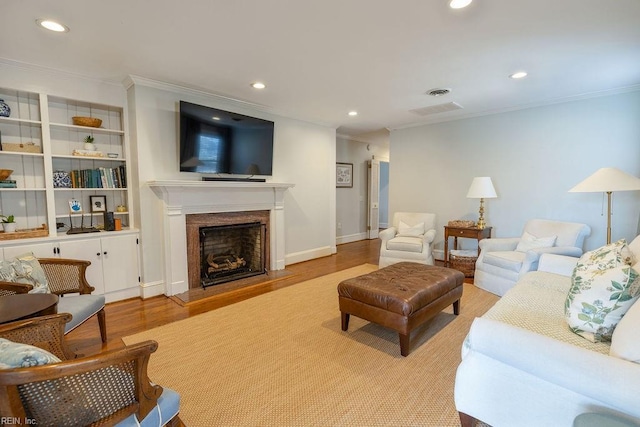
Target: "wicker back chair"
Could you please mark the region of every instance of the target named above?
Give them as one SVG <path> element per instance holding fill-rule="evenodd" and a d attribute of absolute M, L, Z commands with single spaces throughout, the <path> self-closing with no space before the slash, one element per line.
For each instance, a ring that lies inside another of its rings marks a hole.
<path fill-rule="evenodd" d="M 51 258 L 37 258 L 40 264 L 45 272 L 50 290 L 59 296 L 72 293 L 87 294 L 91 294 L 95 289 L 86 281 L 86 270 L 90 265 L 91 261 L 69 259 Z"/>
<path fill-rule="evenodd" d="M 156 341 L 148 341 L 87 357 L 77 358 L 65 344 L 63 335 L 64 325 L 72 317 L 65 313 L 36 318 L 0 325 L 0 337 L 46 349 L 60 358 L 63 362 L 34 367 L 0 370 L 0 418 L 5 419 L 20 419 L 23 425 L 35 422 L 40 426 L 75 426 L 114 425 L 135 413 L 140 421 L 155 408 L 163 391 L 162 387 L 151 383 L 147 375 L 147 367 L 150 355 L 158 349 Z M 180 425 L 177 415 L 171 425 Z"/>
<path fill-rule="evenodd" d="M 18 294 L 28 293 L 33 287 L 33 286 L 29 284 L 25 284 L 8 282 L 0 282 L 0 297 Z"/>
<path fill-rule="evenodd" d="M 104 308 L 105 302 L 104 295 L 91 295 L 95 288 L 90 285 L 86 279 L 86 269 L 91 265 L 91 261 L 55 258 L 39 258 L 38 260 L 45 273 L 51 293 L 55 294 L 61 297 L 58 303 L 58 312 L 70 312 L 73 316 L 72 321 L 65 326 L 65 333 L 69 332 L 93 316 L 97 315 L 102 342 L 107 342 L 106 317 Z M 25 293 L 32 288 L 32 285 L 6 282 L 0 282 L 0 296 L 16 293 Z M 77 295 L 70 295 L 63 299 L 65 294 L 79 294 Z"/>

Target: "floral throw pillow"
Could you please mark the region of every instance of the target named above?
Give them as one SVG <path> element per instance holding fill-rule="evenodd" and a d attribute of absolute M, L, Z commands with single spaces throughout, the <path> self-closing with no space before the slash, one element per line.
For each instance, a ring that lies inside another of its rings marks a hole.
<path fill-rule="evenodd" d="M 615 327 L 627 311 L 640 296 L 640 274 L 629 265 L 627 242 L 623 239 L 616 242 L 586 253 L 578 261 L 572 275 L 572 284 L 565 302 L 565 317 L 570 328 L 573 332 L 592 342 L 610 341 Z"/>
<path fill-rule="evenodd" d="M 45 273 L 38 260 L 31 252 L 15 257 L 12 263 L 15 273 L 15 278 L 11 281 L 22 283 L 31 284 L 34 288 L 28 293 L 50 293 L 50 291 Z"/>
<path fill-rule="evenodd" d="M 38 366 L 48 364 L 62 361 L 54 355 L 44 350 L 37 347 L 21 343 L 13 342 L 0 337 L 0 369 L 6 369 Z"/>

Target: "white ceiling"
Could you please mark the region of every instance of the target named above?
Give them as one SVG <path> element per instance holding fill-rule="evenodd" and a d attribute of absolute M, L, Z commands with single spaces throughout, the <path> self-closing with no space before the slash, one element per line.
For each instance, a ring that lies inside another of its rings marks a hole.
<path fill-rule="evenodd" d="M 447 0 L 193 0 L 173 1 L 111 0 L 27 0 L 0 2 L 0 57 L 7 59 L 119 82 L 129 74 L 194 88 L 248 102 L 271 112 L 336 127 L 339 134 L 355 136 L 386 128 L 396 128 L 557 102 L 593 95 L 640 89 L 640 0 L 475 0 L 467 9 L 451 10 Z M 464 109 L 424 117 L 409 111 L 449 102 L 459 103 Z M 51 33 L 34 25 L 37 18 L 55 18 L 72 29 L 66 34 Z M 451 88 L 451 94 L 436 98 L 424 94 L 429 88 Z M 517 70 L 527 70 L 529 77 L 516 81 L 507 77 Z M 258 92 L 248 85 L 255 81 L 265 82 L 268 88 Z M 360 112 L 355 118 L 346 115 L 351 109 Z"/>

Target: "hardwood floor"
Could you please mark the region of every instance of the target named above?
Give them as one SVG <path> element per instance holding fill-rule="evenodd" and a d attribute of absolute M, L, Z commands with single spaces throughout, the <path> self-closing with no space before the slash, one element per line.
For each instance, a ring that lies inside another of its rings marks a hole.
<path fill-rule="evenodd" d="M 185 306 L 179 304 L 171 298 L 160 296 L 147 299 L 133 299 L 107 304 L 106 309 L 108 342 L 103 344 L 100 337 L 97 319 L 95 316 L 67 335 L 67 341 L 75 352 L 85 355 L 94 354 L 105 350 L 123 347 L 122 337 L 193 316 L 247 299 L 258 295 L 338 271 L 346 269 L 366 263 L 377 264 L 379 255 L 380 239 L 361 241 L 339 245 L 337 254 L 310 261 L 289 265 L 285 269 L 292 274 L 282 279 L 252 286 L 208 298 L 204 300 L 192 302 Z"/>

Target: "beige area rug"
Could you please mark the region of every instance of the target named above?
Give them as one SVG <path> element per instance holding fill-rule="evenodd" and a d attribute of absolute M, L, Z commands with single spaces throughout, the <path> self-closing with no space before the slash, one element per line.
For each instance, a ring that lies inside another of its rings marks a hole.
<path fill-rule="evenodd" d="M 455 370 L 460 361 L 460 347 L 473 319 L 488 310 L 498 298 L 465 283 L 460 316 L 454 316 L 451 306 L 412 334 L 411 352 L 407 358 L 400 356 L 397 333 L 352 316 L 348 332 L 342 331 L 336 286 L 341 280 L 374 271 L 378 266 L 362 265 L 262 295 L 222 308 L 125 338 L 127 345 L 151 338 L 159 342 L 159 350 L 151 356 L 149 374 L 152 381 L 178 391 L 181 396 L 180 418 L 190 427 L 233 426 L 459 426 L 459 420 L 453 401 Z"/>

